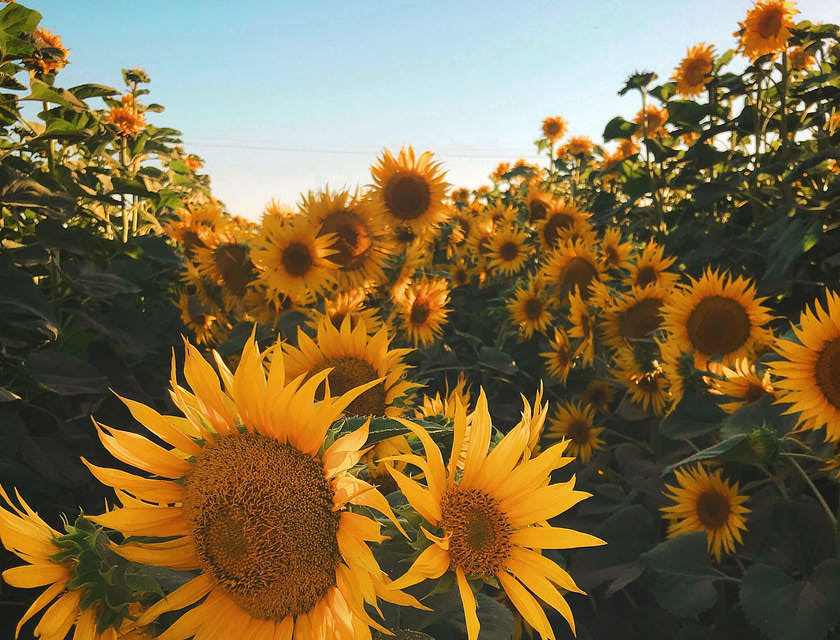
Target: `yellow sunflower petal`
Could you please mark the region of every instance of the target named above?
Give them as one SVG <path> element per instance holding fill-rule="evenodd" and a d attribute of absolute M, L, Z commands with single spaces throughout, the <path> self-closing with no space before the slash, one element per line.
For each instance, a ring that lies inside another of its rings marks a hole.
<path fill-rule="evenodd" d="M 542 608 L 534 598 L 514 577 L 502 571 L 497 577 L 507 596 L 526 621 L 532 627 L 544 638 L 554 638 L 551 626 Z"/>
<path fill-rule="evenodd" d="M 606 542 L 592 535 L 569 529 L 550 527 L 529 527 L 512 532 L 510 540 L 512 545 L 542 549 L 562 549 L 597 546 L 606 544 Z"/>
<path fill-rule="evenodd" d="M 3 571 L 2 576 L 6 583 L 14 587 L 23 588 L 32 588 L 44 586 L 48 584 L 59 582 L 65 582 L 71 577 L 67 569 L 62 565 L 47 561 L 43 563 L 24 565 L 10 568 Z"/>
<path fill-rule="evenodd" d="M 437 545 L 433 543 L 422 552 L 405 574 L 387 586 L 391 589 L 403 589 L 428 579 L 435 579 L 440 577 L 449 568 L 450 562 L 449 554 Z"/>
<path fill-rule="evenodd" d="M 429 490 L 423 488 L 417 483 L 391 467 L 386 467 L 387 471 L 392 475 L 400 490 L 412 506 L 424 519 L 433 524 L 437 524 L 441 519 L 440 502 L 433 497 Z"/>
<path fill-rule="evenodd" d="M 468 635 L 468 640 L 477 640 L 479 632 L 479 622 L 476 611 L 477 606 L 475 597 L 463 571 L 460 567 L 457 567 L 455 572 L 459 591 L 463 607 Z"/>
<path fill-rule="evenodd" d="M 216 580 L 205 574 L 201 574 L 170 593 L 164 598 L 145 610 L 136 622 L 137 626 L 144 626 L 156 619 L 162 613 L 183 608 L 196 602 L 209 593 L 216 584 Z"/>
<path fill-rule="evenodd" d="M 16 627 L 15 638 L 17 638 L 23 625 L 36 614 L 56 598 L 64 589 L 66 584 L 63 580 L 51 585 L 40 594 L 20 619 Z"/>

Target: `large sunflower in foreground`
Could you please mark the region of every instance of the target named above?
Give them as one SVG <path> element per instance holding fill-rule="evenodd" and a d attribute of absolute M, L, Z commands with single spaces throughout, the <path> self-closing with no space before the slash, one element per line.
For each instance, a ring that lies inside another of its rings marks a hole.
<path fill-rule="evenodd" d="M 719 563 L 723 552 L 730 554 L 734 552 L 735 542 L 741 543 L 741 531 L 746 529 L 745 516 L 750 510 L 742 505 L 748 497 L 738 494 L 738 483 L 733 484 L 723 479 L 721 468 L 712 473 L 699 464 L 696 468 L 680 469 L 675 470 L 677 486 L 665 485 L 669 492 L 664 495 L 676 503 L 671 506 L 662 508 L 665 518 L 669 520 L 668 537 L 672 538 L 678 535 L 701 531 L 707 532 L 709 550 Z"/>
<path fill-rule="evenodd" d="M 554 638 L 550 624 L 535 595 L 559 612 L 575 630 L 572 612 L 560 590 L 582 593 L 569 574 L 553 561 L 542 554 L 541 549 L 562 549 L 602 545 L 603 541 L 588 534 L 548 525 L 548 521 L 592 494 L 574 490 L 574 479 L 558 484 L 551 484 L 551 472 L 567 464 L 574 458 L 564 457 L 567 442 L 558 443 L 536 457 L 528 459 L 531 421 L 525 417 L 488 453 L 492 427 L 485 394 L 481 390 L 474 412 L 468 417 L 464 408 L 459 406 L 454 419 L 453 454 L 445 466 L 440 450 L 425 430 L 408 422 L 403 422 L 422 442 L 426 456 L 404 456 L 405 461 L 418 466 L 425 475 L 425 486 L 397 471 L 390 471 L 408 501 L 437 532 L 424 532 L 431 543 L 407 571 L 391 585 L 395 588 L 404 588 L 427 579 L 437 579 L 450 569 L 454 571 L 464 610 L 469 640 L 476 640 L 479 630 L 475 596 L 468 581 L 494 577 L 526 621 L 544 638 Z M 462 474 L 457 472 L 457 460 L 468 427 L 470 432 Z"/>
<path fill-rule="evenodd" d="M 734 34 L 739 40 L 737 50 L 747 56 L 751 62 L 764 55 L 785 51 L 790 33 L 790 28 L 794 26 L 793 16 L 799 12 L 794 3 L 788 0 L 758 0 L 748 12 L 744 21 L 739 23 L 740 29 Z"/>
<path fill-rule="evenodd" d="M 703 42 L 688 49 L 686 57 L 680 62 L 671 78 L 677 82 L 677 94 L 687 98 L 701 96 L 706 84 L 710 81 L 709 75 L 713 67 L 714 53 L 714 47 Z"/>
<path fill-rule="evenodd" d="M 817 300 L 813 313 L 809 307 L 801 314 L 799 328 L 793 327 L 799 343 L 779 339 L 775 349 L 784 360 L 771 363 L 772 374 L 778 378 L 774 383 L 779 402 L 792 404 L 787 413 L 800 413 L 799 422 L 803 428 L 816 430 L 826 426 L 826 439 L 835 442 L 840 440 L 840 297 L 837 293 L 826 290 L 826 302 L 825 309 Z"/>
<path fill-rule="evenodd" d="M 721 356 L 725 365 L 733 364 L 738 358 L 751 356 L 756 346 L 771 343 L 773 336 L 772 331 L 764 327 L 771 319 L 768 309 L 761 304 L 764 298 L 756 298 L 754 285 L 742 277 L 733 278 L 727 274 L 722 275 L 716 270 L 707 269 L 699 279 L 690 279 L 691 283 L 672 293 L 671 298 L 662 307 L 663 327 L 670 332 L 671 336 L 684 350 L 694 349 L 698 368 L 704 368 L 707 361 L 716 356 Z"/>
<path fill-rule="evenodd" d="M 449 287 L 446 279 L 441 278 L 429 280 L 423 278 L 420 282 L 409 284 L 405 291 L 404 297 L 398 308 L 404 330 L 409 340 L 424 347 L 431 346 L 443 333 L 443 326 L 450 311 L 446 306 L 449 301 Z"/>
<path fill-rule="evenodd" d="M 259 281 L 264 284 L 270 295 L 288 295 L 294 298 L 304 297 L 308 292 L 328 289 L 333 283 L 335 278 L 334 273 L 336 265 L 328 258 L 335 251 L 330 248 L 334 237 L 330 235 L 318 235 L 319 228 L 305 220 L 295 224 L 262 224 L 252 257 L 253 261 L 261 271 Z"/>
<path fill-rule="evenodd" d="M 180 386 L 173 373 L 171 397 L 185 418 L 165 416 L 138 402 L 124 400 L 132 415 L 167 446 L 161 446 L 140 435 L 97 425 L 101 442 L 116 458 L 157 478 L 86 464 L 99 481 L 118 490 L 124 506 L 91 519 L 126 536 L 166 538 L 159 542 L 133 542 L 115 549 L 128 560 L 159 567 L 198 571 L 198 575 L 146 611 L 137 623 L 146 624 L 164 612 L 192 607 L 158 637 L 162 640 L 182 640 L 189 637 L 308 640 L 312 637 L 371 638 L 370 627 L 382 628 L 365 612 L 365 603 L 375 604 L 377 593 L 395 601 L 406 598 L 396 590 L 384 588 L 386 579 L 366 543 L 383 541 L 378 522 L 346 508 L 350 504 L 368 505 L 396 521 L 383 496 L 370 485 L 344 472 L 359 462 L 368 433 L 367 424 L 327 445 L 328 429 L 352 401 L 376 383 L 359 386 L 338 397 L 315 401 L 316 391 L 327 375 L 326 370 L 306 380 L 287 378 L 284 360 L 277 352 L 266 369 L 267 352 L 261 353 L 252 338 L 246 344 L 234 373 L 217 358 L 221 380 L 194 347 L 187 345 L 184 375 L 193 392 Z"/>
<path fill-rule="evenodd" d="M 373 199 L 385 220 L 393 226 L 408 226 L 418 234 L 426 232 L 432 226 L 447 219 L 451 212 L 445 200 L 448 185 L 444 180 L 444 173 L 439 163 L 433 161 L 433 152 L 427 151 L 416 158 L 412 147 L 401 149 L 396 159 L 389 149 L 385 149 L 382 156 L 370 169 L 375 183 L 372 193 Z"/>
<path fill-rule="evenodd" d="M 332 369 L 327 378 L 332 395 L 341 395 L 350 390 L 373 381 L 382 380 L 360 395 L 347 406 L 345 412 L 351 415 L 372 416 L 398 416 L 403 412 L 393 404 L 399 398 L 405 399 L 412 388 L 419 386 L 404 379 L 407 367 L 402 360 L 412 349 L 389 349 L 390 342 L 387 328 L 383 327 L 373 335 L 369 335 L 365 322 L 360 318 L 354 326 L 347 317 L 338 329 L 329 321 L 322 321 L 318 326 L 314 340 L 302 331 L 298 331 L 298 346 L 283 345 L 286 373 L 290 380 L 302 374 L 311 376 L 326 369 Z"/>
<path fill-rule="evenodd" d="M 385 278 L 382 268 L 390 253 L 385 231 L 370 201 L 352 195 L 346 190 L 333 193 L 327 189 L 317 193 L 312 192 L 302 198 L 301 211 L 312 222 L 320 226 L 319 236 L 331 235 L 333 239 L 329 247 L 333 252 L 328 258 L 337 265 L 336 276 L 342 289 L 381 283 Z"/>

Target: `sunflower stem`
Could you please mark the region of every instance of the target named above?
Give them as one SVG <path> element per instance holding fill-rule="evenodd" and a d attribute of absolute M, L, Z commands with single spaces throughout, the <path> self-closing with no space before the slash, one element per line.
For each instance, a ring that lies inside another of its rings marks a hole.
<path fill-rule="evenodd" d="M 833 511 L 828 505 L 821 493 L 814 484 L 810 477 L 795 460 L 794 458 L 787 456 L 791 464 L 795 467 L 806 483 L 810 488 L 828 516 L 835 531 L 835 537 L 838 537 L 838 521 L 836 516 Z M 840 538 L 838 538 L 837 543 L 840 544 Z M 840 552 L 840 548 L 838 548 L 838 552 Z"/>

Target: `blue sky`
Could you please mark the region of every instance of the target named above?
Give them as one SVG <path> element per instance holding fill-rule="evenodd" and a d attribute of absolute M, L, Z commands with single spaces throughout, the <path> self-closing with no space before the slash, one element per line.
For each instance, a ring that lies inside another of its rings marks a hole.
<path fill-rule="evenodd" d="M 570 122 L 570 133 L 588 135 L 600 143 L 604 124 L 615 115 L 633 116 L 639 108 L 637 95 L 617 96 L 626 77 L 636 69 L 651 69 L 666 80 L 689 46 L 705 40 L 721 52 L 735 45 L 732 33 L 753 4 L 752 0 L 652 0 L 407 2 L 362 0 L 309 2 L 241 0 L 115 2 L 111 0 L 21 0 L 44 15 L 42 25 L 63 37 L 71 63 L 58 77 L 62 86 L 96 82 L 122 88 L 121 68 L 140 66 L 152 77 L 150 100 L 165 105 L 165 113 L 149 115 L 150 123 L 181 129 L 186 150 L 204 157 L 214 192 L 233 213 L 257 218 L 269 198 L 294 205 L 300 193 L 312 189 L 350 187 L 370 183 L 369 167 L 383 148 L 412 144 L 417 151 L 431 149 L 447 168 L 449 183 L 474 188 L 502 161 L 536 158 L 534 145 L 543 117 L 560 114 Z M 835 0 L 799 0 L 800 19 L 840 23 L 840 3 Z"/>

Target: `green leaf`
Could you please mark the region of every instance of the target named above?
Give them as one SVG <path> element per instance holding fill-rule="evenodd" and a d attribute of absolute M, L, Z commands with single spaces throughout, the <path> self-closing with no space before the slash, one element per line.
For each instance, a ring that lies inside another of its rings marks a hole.
<path fill-rule="evenodd" d="M 778 567 L 762 564 L 753 565 L 744 573 L 741 585 L 741 604 L 747 619 L 774 640 L 824 639 L 832 627 L 840 621 L 840 561 L 830 558 L 818 566 L 808 580 L 795 581 Z"/>
<path fill-rule="evenodd" d="M 723 53 L 714 61 L 711 72 L 713 75 L 718 73 L 720 69 L 729 63 L 733 58 L 735 54 L 735 49 L 729 49 Z"/>
<path fill-rule="evenodd" d="M 116 89 L 104 85 L 96 84 L 92 84 L 88 83 L 69 88 L 69 91 L 80 100 L 84 100 L 89 98 L 98 97 L 112 96 L 120 92 Z"/>
<path fill-rule="evenodd" d="M 9 4 L 0 11 L 0 53 L 0 57 L 24 54 L 33 49 L 33 45 L 21 38 L 21 34 L 28 34 L 34 31 L 41 19 L 41 14 L 17 3 Z"/>
<path fill-rule="evenodd" d="M 359 428 L 369 419 L 369 435 L 365 445 L 372 445 L 389 438 L 409 433 L 409 429 L 395 419 L 386 417 L 349 416 L 351 417 L 341 418 L 331 426 L 341 434 L 352 432 Z M 411 422 L 422 427 L 434 438 L 446 435 L 452 432 L 451 426 L 430 420 L 411 419 Z"/>
<path fill-rule="evenodd" d="M 719 594 L 711 579 L 687 578 L 664 574 L 654 574 L 651 579 L 651 590 L 658 603 L 667 610 L 681 617 L 693 617 L 712 608 L 718 600 Z"/>
<path fill-rule="evenodd" d="M 685 578 L 719 578 L 720 574 L 713 568 L 708 551 L 707 534 L 702 531 L 677 536 L 660 543 L 648 552 L 643 553 L 640 557 L 647 567 L 660 573 Z"/>
<path fill-rule="evenodd" d="M 709 460 L 718 459 L 722 461 L 737 459 L 750 451 L 748 435 L 744 434 L 737 434 L 725 440 L 698 452 L 666 468 L 663 472 L 663 476 L 676 468 L 684 465 L 705 460 Z"/>
<path fill-rule="evenodd" d="M 669 121 L 676 124 L 687 126 L 693 129 L 699 129 L 700 123 L 708 113 L 708 105 L 704 104 L 700 104 L 691 100 L 672 100 L 667 103 Z"/>
<path fill-rule="evenodd" d="M 796 414 L 784 414 L 785 407 L 774 403 L 775 398 L 769 394 L 754 402 L 742 405 L 733 413 L 725 417 L 721 423 L 721 434 L 726 437 L 744 433 L 750 433 L 761 427 L 771 427 L 780 436 L 785 435 L 794 429 L 797 419 Z"/>
<path fill-rule="evenodd" d="M 107 389 L 107 379 L 92 365 L 74 356 L 52 349 L 45 349 L 30 354 L 25 363 L 25 368 L 30 376 L 49 389 L 60 395 L 67 396 L 104 393 Z"/>
<path fill-rule="evenodd" d="M 604 142 L 608 142 L 615 139 L 630 139 L 639 126 L 632 122 L 630 122 L 619 116 L 617 116 L 608 122 L 603 133 Z"/>
<path fill-rule="evenodd" d="M 164 593 L 156 579 L 151 575 L 144 573 L 127 571 L 124 576 L 126 586 L 134 592 L 139 594 L 150 593 L 158 594 L 163 597 Z"/>
<path fill-rule="evenodd" d="M 688 439 L 711 432 L 719 427 L 721 421 L 726 415 L 718 406 L 709 394 L 701 394 L 694 392 L 688 392 L 672 412 L 663 419 L 660 424 L 660 433 L 673 440 Z"/>
<path fill-rule="evenodd" d="M 72 282 L 85 294 L 93 298 L 110 298 L 116 295 L 139 292 L 140 288 L 131 282 L 116 275 L 99 270 L 96 266 L 89 262 L 84 262 L 78 273 L 71 278 Z"/>
<path fill-rule="evenodd" d="M 483 346 L 479 349 L 478 358 L 478 362 L 487 367 L 501 372 L 507 374 L 515 373 L 518 369 L 511 356 L 505 352 L 491 347 Z"/>
<path fill-rule="evenodd" d="M 28 100 L 39 101 L 58 104 L 76 110 L 88 110 L 87 105 L 70 92 L 64 89 L 56 90 L 40 80 L 33 79 L 30 86 L 30 95 L 21 99 Z"/>

